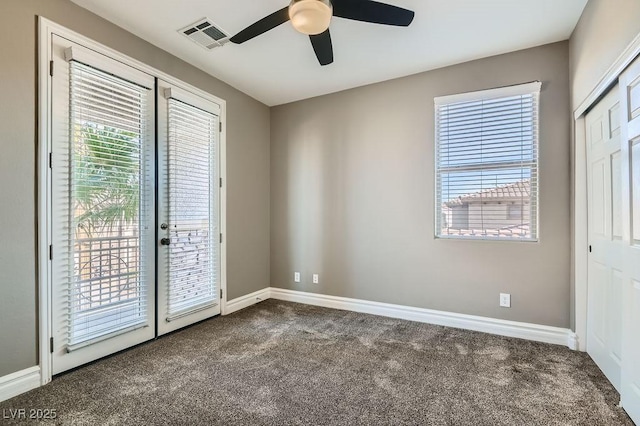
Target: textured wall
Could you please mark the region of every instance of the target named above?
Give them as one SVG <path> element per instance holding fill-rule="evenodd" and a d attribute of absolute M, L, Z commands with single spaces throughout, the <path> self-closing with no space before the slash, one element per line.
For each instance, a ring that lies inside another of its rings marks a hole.
<path fill-rule="evenodd" d="M 0 94 L 0 218 L 3 243 L 0 250 L 0 376 L 38 364 L 37 353 L 36 174 L 37 16 L 43 16 L 219 97 L 227 100 L 227 146 L 228 222 L 227 227 L 228 257 L 228 300 L 269 286 L 269 149 L 270 109 L 264 105 L 218 80 L 66 0 L 1 0 L 0 5 Z"/>
<path fill-rule="evenodd" d="M 570 260 L 570 140 L 568 42 L 562 42 L 471 62 L 360 88 L 272 108 L 271 119 L 271 284 L 277 287 L 565 327 L 569 326 Z M 434 240 L 434 97 L 527 82 L 542 80 L 540 127 L 540 243 Z M 512 309 L 498 307 L 499 292 L 512 293 Z M 293 283 L 293 271 L 302 271 L 303 283 Z M 320 284 L 311 284 L 311 273 L 320 273 Z"/>

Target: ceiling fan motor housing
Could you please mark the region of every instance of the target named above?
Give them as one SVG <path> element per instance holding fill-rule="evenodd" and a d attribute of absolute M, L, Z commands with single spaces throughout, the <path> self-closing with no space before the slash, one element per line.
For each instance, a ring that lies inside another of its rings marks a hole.
<path fill-rule="evenodd" d="M 328 29 L 330 24 L 333 13 L 333 8 L 330 0 L 292 0 L 289 9 L 289 16 L 292 24 L 296 30 L 304 34 L 313 35 L 321 34 Z"/>

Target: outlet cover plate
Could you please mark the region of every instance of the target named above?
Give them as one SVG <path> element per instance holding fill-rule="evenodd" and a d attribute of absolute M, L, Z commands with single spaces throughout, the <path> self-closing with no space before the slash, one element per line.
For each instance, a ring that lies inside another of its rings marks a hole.
<path fill-rule="evenodd" d="M 301 280 L 300 273 L 298 272 L 294 272 L 294 282 L 299 283 Z"/>
<path fill-rule="evenodd" d="M 506 293 L 501 293 L 500 296 L 500 307 L 504 307 L 509 308 L 511 307 L 511 295 Z"/>

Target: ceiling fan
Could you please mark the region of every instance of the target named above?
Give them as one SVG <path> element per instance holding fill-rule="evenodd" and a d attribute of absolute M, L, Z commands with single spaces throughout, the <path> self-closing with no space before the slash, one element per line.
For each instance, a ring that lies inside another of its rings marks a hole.
<path fill-rule="evenodd" d="M 290 20 L 294 28 L 301 33 L 308 35 L 320 65 L 324 66 L 333 63 L 333 49 L 329 27 L 332 16 L 371 23 L 398 26 L 409 26 L 413 20 L 415 12 L 395 6 L 370 0 L 292 0 L 289 6 L 285 7 L 258 21 L 241 31 L 229 40 L 234 43 L 241 44 L 258 36 Z"/>

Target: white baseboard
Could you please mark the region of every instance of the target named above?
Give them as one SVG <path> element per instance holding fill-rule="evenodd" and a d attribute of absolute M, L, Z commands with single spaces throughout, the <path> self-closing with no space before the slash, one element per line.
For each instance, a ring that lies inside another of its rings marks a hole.
<path fill-rule="evenodd" d="M 264 289 L 233 299 L 227 302 L 225 310 L 224 315 L 227 315 L 250 306 L 260 302 L 269 298 L 270 296 L 270 288 L 264 288 Z"/>
<path fill-rule="evenodd" d="M 576 349 L 577 343 L 575 334 L 569 329 L 470 315 L 370 301 L 289 290 L 270 287 L 270 298 L 312 305 L 377 315 L 420 322 L 488 333 L 492 334 L 566 346 L 572 349 Z"/>
<path fill-rule="evenodd" d="M 568 340 L 567 346 L 571 349 L 577 351 L 582 350 L 580 347 L 580 341 L 578 337 L 577 333 L 574 332 L 570 330 L 567 331 L 569 331 Z M 584 348 L 584 351 L 586 351 L 586 348 Z"/>
<path fill-rule="evenodd" d="M 36 388 L 41 385 L 41 372 L 39 366 L 35 366 L 1 377 L 0 378 L 0 401 L 4 401 L 20 394 Z"/>

